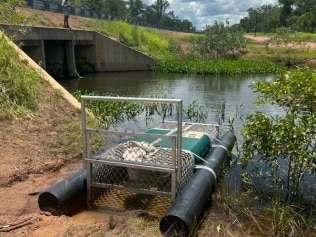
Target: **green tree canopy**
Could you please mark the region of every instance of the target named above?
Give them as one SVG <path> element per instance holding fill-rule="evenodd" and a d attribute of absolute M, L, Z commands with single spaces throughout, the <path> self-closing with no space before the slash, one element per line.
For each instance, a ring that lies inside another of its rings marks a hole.
<path fill-rule="evenodd" d="M 241 49 L 245 47 L 246 42 L 241 32 L 235 28 L 230 26 L 228 20 L 225 25 L 223 22 L 219 22 L 215 21 L 214 25 L 207 25 L 204 30 L 204 34 L 199 37 L 198 38 L 195 44 L 195 48 L 201 55 L 206 56 L 211 59 L 214 58 L 218 59 L 220 55 L 221 56 L 233 55 L 237 53 Z"/>
<path fill-rule="evenodd" d="M 156 0 L 151 6 L 155 13 L 158 21 L 161 21 L 164 16 L 165 16 L 166 12 L 166 10 L 169 6 L 170 5 L 168 1 L 164 0 Z"/>
<path fill-rule="evenodd" d="M 127 4 L 128 4 L 128 10 L 131 17 L 135 19 L 139 19 L 144 11 L 144 5 L 141 0 L 129 0 Z"/>
<path fill-rule="evenodd" d="M 240 20 L 240 24 L 241 28 L 247 32 L 252 32 L 256 31 L 261 32 L 275 32 L 278 27 L 287 27 L 292 29 L 298 31 L 314 32 L 316 28 L 316 0 L 279 0 L 279 5 L 274 6 L 270 4 L 271 5 L 264 5 L 256 9 L 250 8 L 248 10 L 248 15 Z"/>
<path fill-rule="evenodd" d="M 287 21 L 290 16 L 292 12 L 292 8 L 294 3 L 295 3 L 295 0 L 279 0 L 279 2 L 282 6 L 281 9 L 280 22 L 281 26 L 287 27 Z"/>

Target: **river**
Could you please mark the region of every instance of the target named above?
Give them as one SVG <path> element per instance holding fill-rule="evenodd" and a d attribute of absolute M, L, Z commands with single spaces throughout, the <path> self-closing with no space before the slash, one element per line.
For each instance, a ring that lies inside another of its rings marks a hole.
<path fill-rule="evenodd" d="M 96 91 L 103 95 L 125 96 L 132 97 L 164 97 L 174 99 L 182 99 L 184 108 L 196 100 L 200 105 L 205 106 L 208 116 L 205 122 L 210 123 L 218 123 L 219 108 L 222 108 L 225 104 L 224 118 L 221 123 L 222 130 L 227 128 L 229 118 L 234 118 L 233 124 L 237 137 L 240 141 L 241 138 L 239 133 L 246 121 L 246 116 L 256 111 L 260 111 L 269 114 L 274 115 L 282 113 L 281 109 L 275 106 L 268 105 L 262 106 L 255 106 L 254 102 L 258 95 L 251 90 L 250 85 L 255 80 L 260 80 L 271 79 L 274 75 L 247 75 L 229 76 L 205 75 L 170 74 L 151 72 L 119 72 L 114 73 L 100 73 L 84 75 L 84 77 L 79 79 L 71 79 L 59 82 L 69 91 L 80 90 Z"/>

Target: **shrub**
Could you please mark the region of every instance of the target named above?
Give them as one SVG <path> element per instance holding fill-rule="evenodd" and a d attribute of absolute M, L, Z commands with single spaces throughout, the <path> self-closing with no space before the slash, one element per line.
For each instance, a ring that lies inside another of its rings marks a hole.
<path fill-rule="evenodd" d="M 243 152 L 243 162 L 245 163 L 259 155 L 261 160 L 267 163 L 273 172 L 270 174 L 274 182 L 276 190 L 284 189 L 286 192 L 286 201 L 293 202 L 299 200 L 300 196 L 299 184 L 302 178 L 305 173 L 315 173 L 316 169 L 316 73 L 306 68 L 289 71 L 282 71 L 273 81 L 257 81 L 252 86 L 255 92 L 261 93 L 257 102 L 260 104 L 265 103 L 275 104 L 284 109 L 284 116 L 273 116 L 257 112 L 248 116 L 246 124 L 242 132 L 244 137 Z M 281 180 L 277 173 L 280 168 L 286 171 L 286 180 Z M 280 167 L 279 163 L 279 159 L 283 160 L 287 167 Z"/>

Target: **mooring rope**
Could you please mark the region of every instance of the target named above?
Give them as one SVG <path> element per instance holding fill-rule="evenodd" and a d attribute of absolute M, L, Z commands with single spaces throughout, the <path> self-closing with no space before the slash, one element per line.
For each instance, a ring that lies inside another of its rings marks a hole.
<path fill-rule="evenodd" d="M 213 147 L 211 148 L 223 148 L 226 152 L 229 157 L 231 155 L 230 152 L 227 147 L 226 147 L 222 145 L 216 144 L 211 146 Z"/>
<path fill-rule="evenodd" d="M 207 166 L 201 165 L 196 165 L 195 168 L 198 169 L 202 169 L 207 170 L 212 174 L 216 181 L 217 177 L 217 176 L 214 170 L 211 168 Z"/>

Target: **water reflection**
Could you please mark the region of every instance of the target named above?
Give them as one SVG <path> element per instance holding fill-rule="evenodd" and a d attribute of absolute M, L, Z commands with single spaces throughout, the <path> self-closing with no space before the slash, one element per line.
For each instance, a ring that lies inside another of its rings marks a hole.
<path fill-rule="evenodd" d="M 206 122 L 213 123 L 217 123 L 218 107 L 225 104 L 225 115 L 226 121 L 223 121 L 222 128 L 224 129 L 228 126 L 227 119 L 234 118 L 234 127 L 239 138 L 238 132 L 242 129 L 247 115 L 256 111 L 260 111 L 274 115 L 282 113 L 280 108 L 273 106 L 255 106 L 253 103 L 257 97 L 257 94 L 253 93 L 249 86 L 255 79 L 268 79 L 273 77 L 273 75 L 259 75 L 225 76 L 203 75 L 173 74 L 166 74 L 151 72 L 122 72 L 118 73 L 101 73 L 85 75 L 84 78 L 62 81 L 61 84 L 69 90 L 80 90 L 97 91 L 101 94 L 120 96 L 143 97 L 161 97 L 165 96 L 169 98 L 183 99 L 184 108 L 196 100 L 207 107 L 208 111 L 208 118 Z"/>

